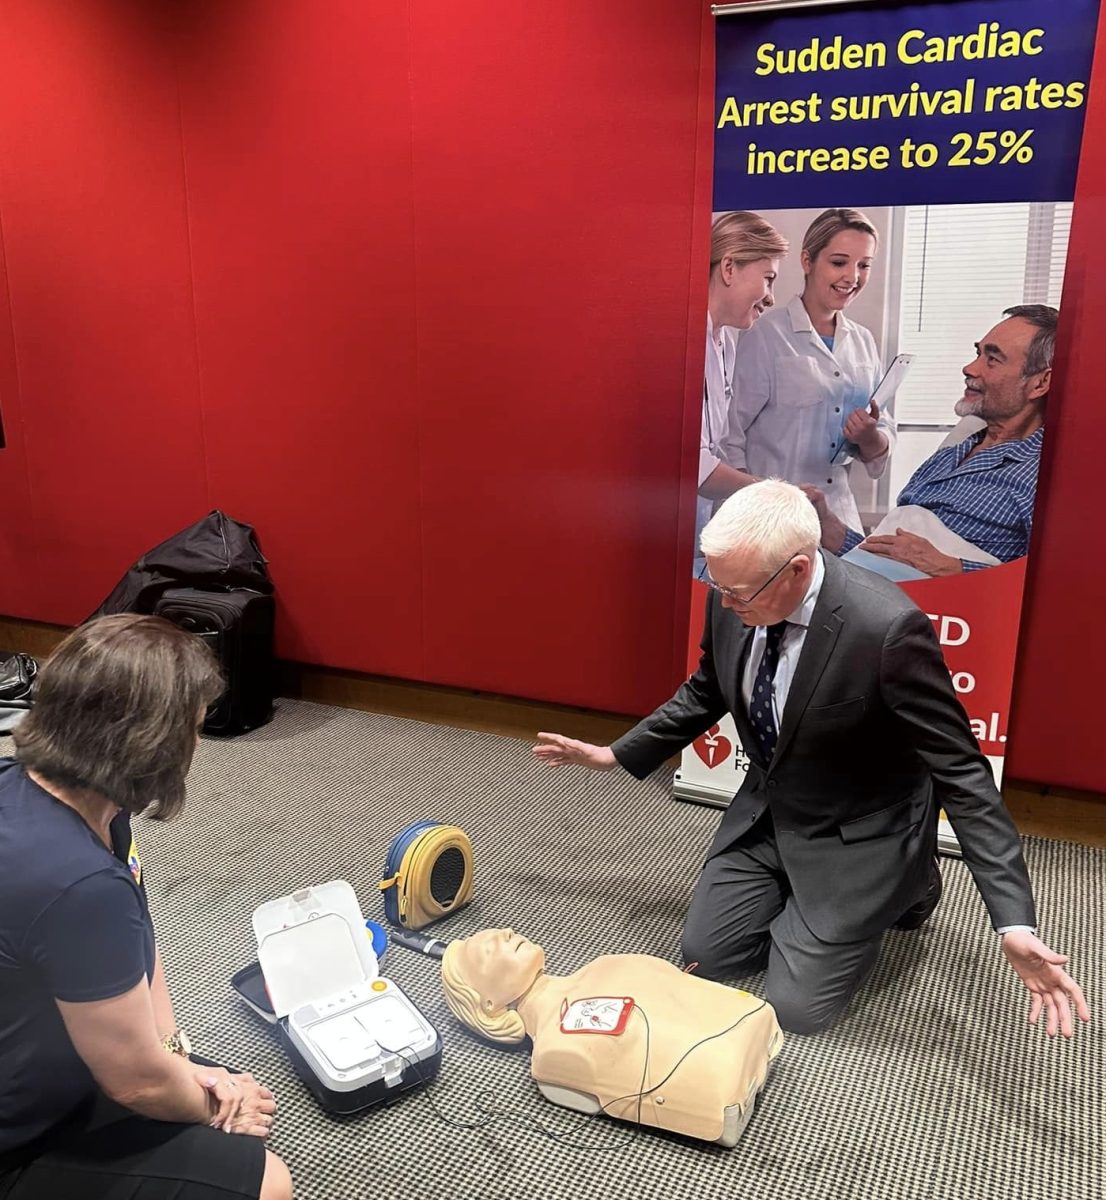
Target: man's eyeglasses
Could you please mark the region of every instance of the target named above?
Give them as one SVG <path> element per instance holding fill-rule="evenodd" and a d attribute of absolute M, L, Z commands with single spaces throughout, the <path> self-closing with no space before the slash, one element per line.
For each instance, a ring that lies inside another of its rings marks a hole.
<path fill-rule="evenodd" d="M 771 575 L 755 592 L 747 596 L 741 596 L 733 589 L 719 584 L 709 577 L 705 564 L 698 580 L 711 589 L 720 593 L 728 599 L 741 606 L 747 607 L 764 591 L 772 584 L 775 580 L 791 563 L 796 555 L 792 555 L 774 571 Z"/>

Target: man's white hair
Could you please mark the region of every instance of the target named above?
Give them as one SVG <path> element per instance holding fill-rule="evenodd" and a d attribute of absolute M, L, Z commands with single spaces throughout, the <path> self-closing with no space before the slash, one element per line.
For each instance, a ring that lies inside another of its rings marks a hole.
<path fill-rule="evenodd" d="M 765 566 L 781 563 L 790 555 L 815 553 L 821 540 L 820 522 L 812 502 L 797 486 L 778 479 L 766 479 L 738 490 L 725 501 L 703 529 L 700 538 L 701 553 L 713 557 L 722 557 L 736 550 L 758 554 Z"/>

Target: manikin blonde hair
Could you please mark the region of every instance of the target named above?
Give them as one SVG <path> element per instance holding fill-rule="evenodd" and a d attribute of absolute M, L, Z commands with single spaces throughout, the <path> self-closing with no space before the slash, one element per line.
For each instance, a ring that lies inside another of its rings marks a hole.
<path fill-rule="evenodd" d="M 492 1041 L 506 1045 L 514 1045 L 522 1042 L 527 1035 L 521 1016 L 512 1008 L 489 1009 L 477 990 L 464 979 L 460 958 L 462 942 L 450 942 L 443 956 L 441 972 L 444 995 L 449 1008 L 462 1023 Z"/>

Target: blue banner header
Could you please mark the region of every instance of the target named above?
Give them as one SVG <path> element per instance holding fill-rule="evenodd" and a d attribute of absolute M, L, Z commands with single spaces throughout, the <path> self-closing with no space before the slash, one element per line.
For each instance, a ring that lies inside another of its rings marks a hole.
<path fill-rule="evenodd" d="M 1064 200 L 1073 196 L 1100 0 L 945 0 L 941 2 L 786 11 L 772 17 L 734 15 L 718 19 L 714 210 Z"/>

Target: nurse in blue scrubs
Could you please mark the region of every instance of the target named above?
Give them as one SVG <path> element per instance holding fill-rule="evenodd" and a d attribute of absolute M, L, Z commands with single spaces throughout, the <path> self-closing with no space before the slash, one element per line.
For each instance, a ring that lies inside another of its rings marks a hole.
<path fill-rule="evenodd" d="M 895 440 L 895 421 L 870 401 L 883 371 L 872 333 L 846 316 L 846 311 L 867 284 L 878 248 L 877 231 L 865 215 L 852 209 L 830 209 L 820 215 L 806 231 L 801 256 L 805 287 L 786 306 L 769 311 L 736 345 L 732 402 L 721 449 L 723 461 L 733 469 L 755 478 L 775 477 L 814 486 L 824 493 L 830 510 L 853 529 L 862 526 L 848 476 L 849 463 L 859 459 L 869 476 L 877 479 L 886 468 Z"/>

